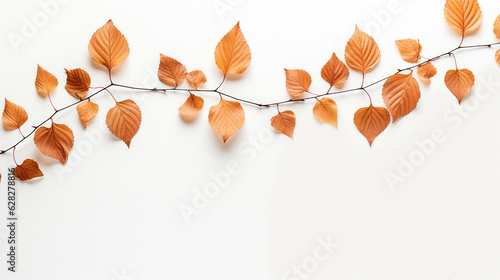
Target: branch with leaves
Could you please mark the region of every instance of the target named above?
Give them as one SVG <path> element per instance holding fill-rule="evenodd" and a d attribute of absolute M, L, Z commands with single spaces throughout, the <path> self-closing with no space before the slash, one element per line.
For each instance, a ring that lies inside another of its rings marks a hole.
<path fill-rule="evenodd" d="M 5 126 L 19 132 L 22 139 L 8 148 L 0 150 L 0 154 L 11 152 L 16 167 L 15 176 L 24 181 L 43 176 L 37 162 L 29 158 L 18 164 L 15 155 L 16 148 L 33 135 L 34 143 L 41 153 L 65 164 L 74 145 L 74 133 L 67 125 L 54 122 L 54 116 L 75 106 L 85 129 L 99 112 L 99 105 L 90 100 L 100 93 L 109 93 L 116 105 L 107 112 L 106 123 L 109 130 L 129 147 L 141 124 L 142 112 L 136 103 L 129 99 L 118 101 L 110 90 L 114 88 L 158 92 L 184 92 L 190 95 L 178 109 L 181 116 L 196 117 L 204 106 L 204 99 L 196 94 L 219 94 L 220 102 L 210 107 L 208 121 L 213 130 L 221 135 L 224 142 L 241 129 L 246 119 L 242 103 L 263 108 L 275 107 L 278 113 L 271 118 L 271 127 L 293 139 L 296 117 L 292 110 L 280 110 L 280 105 L 315 100 L 313 113 L 318 121 L 337 127 L 337 104 L 330 96 L 343 93 L 362 92 L 368 97 L 369 105 L 356 111 L 353 120 L 360 133 L 372 144 L 376 137 L 384 131 L 389 124 L 407 115 L 415 109 L 420 98 L 420 88 L 414 72 L 422 83 L 430 86 L 431 78 L 438 73 L 432 62 L 445 56 L 451 56 L 455 62 L 455 68 L 447 71 L 443 82 L 460 103 L 473 87 L 475 79 L 471 70 L 458 68 L 455 55 L 458 50 L 491 47 L 500 43 L 463 46 L 465 37 L 475 32 L 482 22 L 482 13 L 477 0 L 446 0 L 444 12 L 445 20 L 460 36 L 460 42 L 456 48 L 431 58 L 421 57 L 422 47 L 419 40 L 411 39 L 396 40 L 396 45 L 403 59 L 414 65 L 398 70 L 393 74 L 368 84 L 365 79 L 368 73 L 377 66 L 381 58 L 379 47 L 373 38 L 356 27 L 345 48 L 345 63 L 334 53 L 321 70 L 321 76 L 330 86 L 326 93 L 318 94 L 309 91 L 312 81 L 310 74 L 302 69 L 285 69 L 287 90 L 291 99 L 265 104 L 239 98 L 220 90 L 229 75 L 240 75 L 247 69 L 251 60 L 250 48 L 238 23 L 220 40 L 215 49 L 215 61 L 223 75 L 221 83 L 214 89 L 200 89 L 207 81 L 205 74 L 199 70 L 188 72 L 185 66 L 174 58 L 161 54 L 158 75 L 159 80 L 170 88 L 144 88 L 114 83 L 111 74 L 112 68 L 124 62 L 129 57 L 129 46 L 125 37 L 110 20 L 92 35 L 88 48 L 91 58 L 106 68 L 110 83 L 105 86 L 91 87 L 91 76 L 81 68 L 65 70 L 67 75 L 65 90 L 78 101 L 58 109 L 52 104 L 51 93 L 59 84 L 57 78 L 38 65 L 35 87 L 38 93 L 49 100 L 54 112 L 25 135 L 21 129 L 28 119 L 28 114 L 24 108 L 6 99 L 2 119 Z M 369 89 L 383 82 L 382 97 L 386 107 L 374 107 Z M 350 69 L 361 74 L 361 83 L 359 88 L 342 89 L 350 74 Z M 493 32 L 500 40 L 500 15 L 493 24 Z M 500 50 L 496 50 L 495 59 L 500 66 Z M 190 88 L 179 88 L 185 79 Z M 96 91 L 88 96 L 90 89 Z"/>

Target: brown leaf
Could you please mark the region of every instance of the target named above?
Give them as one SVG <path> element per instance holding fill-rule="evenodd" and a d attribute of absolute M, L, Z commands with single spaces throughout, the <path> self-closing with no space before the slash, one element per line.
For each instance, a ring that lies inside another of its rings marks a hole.
<path fill-rule="evenodd" d="M 214 54 L 216 63 L 219 69 L 223 72 L 224 76 L 231 73 L 240 74 L 244 72 L 250 64 L 251 58 L 251 54 L 250 49 L 241 30 L 238 22 L 220 41 L 216 47 Z"/>
<path fill-rule="evenodd" d="M 119 30 L 118 30 L 110 19 L 105 25 L 100 28 L 93 34 L 88 47 L 89 52 L 93 60 L 100 64 L 104 65 L 110 72 L 113 67 L 125 62 L 129 55 L 129 46 L 127 40 Z"/>
<path fill-rule="evenodd" d="M 317 120 L 323 123 L 328 123 L 336 127 L 338 127 L 337 121 L 338 119 L 338 111 L 336 102 L 333 99 L 325 97 L 320 100 L 318 100 L 313 108 L 313 113 L 314 115 Z"/>
<path fill-rule="evenodd" d="M 285 111 L 281 112 L 280 112 L 275 116 L 271 118 L 271 124 L 273 128 L 284 134 L 290 138 L 293 139 L 293 135 L 296 123 L 296 119 L 295 115 L 292 111 L 288 110 Z"/>
<path fill-rule="evenodd" d="M 421 50 L 422 52 L 422 47 L 418 40 L 412 39 L 403 39 L 401 40 L 397 40 L 395 41 L 398 49 L 402 58 L 406 61 L 410 63 L 416 63 L 421 58 L 420 56 Z"/>
<path fill-rule="evenodd" d="M 430 77 L 431 78 L 437 74 L 437 69 L 429 62 L 426 63 L 421 65 L 420 64 L 417 68 L 417 73 L 418 77 L 424 84 L 428 85 L 432 84 L 431 83 Z"/>
<path fill-rule="evenodd" d="M 158 75 L 161 82 L 173 87 L 177 87 L 187 76 L 187 72 L 186 68 L 183 64 L 176 60 L 170 57 L 160 54 L 160 63 L 158 71 Z"/>
<path fill-rule="evenodd" d="M 383 132 L 390 122 L 390 115 L 386 108 L 380 107 L 374 107 L 371 105 L 368 107 L 361 108 L 354 114 L 354 122 L 359 131 L 363 134 L 368 141 L 371 147 L 374 140 L 379 134 Z"/>
<path fill-rule="evenodd" d="M 445 79 L 445 84 L 450 91 L 454 94 L 460 104 L 465 95 L 469 93 L 474 84 L 475 80 L 473 73 L 467 69 L 455 70 L 450 70 L 446 72 Z"/>
<path fill-rule="evenodd" d="M 178 108 L 180 114 L 185 116 L 189 116 L 197 114 L 202 109 L 204 104 L 204 100 L 200 97 L 197 96 L 193 94 L 190 94 L 190 95 L 185 102 L 185 103 Z"/>
<path fill-rule="evenodd" d="M 38 92 L 40 96 L 45 97 L 53 90 L 58 86 L 58 81 L 56 77 L 38 65 L 37 68 L 37 74 L 35 84 L 37 91 Z"/>
<path fill-rule="evenodd" d="M 406 115 L 415 109 L 420 98 L 420 91 L 418 83 L 411 73 L 407 74 L 396 74 L 387 79 L 383 86 L 382 93 L 382 97 L 393 118 L 393 122 Z"/>
<path fill-rule="evenodd" d="M 479 5 L 477 0 L 447 0 L 445 5 L 444 14 L 446 20 L 449 25 L 457 32 L 461 35 L 464 36 L 472 34 L 477 30 L 480 25 L 482 21 L 482 13 Z"/>
<path fill-rule="evenodd" d="M 187 74 L 186 78 L 188 82 L 191 86 L 192 87 L 196 89 L 208 81 L 205 75 L 202 71 L 198 70 L 193 70 Z"/>
<path fill-rule="evenodd" d="M 90 101 L 91 100 L 87 100 L 87 101 L 81 103 L 77 106 L 77 110 L 83 125 L 86 129 L 88 122 L 92 121 L 97 114 L 99 109 L 99 105 Z"/>
<path fill-rule="evenodd" d="M 496 19 L 494 23 L 494 33 L 499 40 L 500 40 L 500 14 Z"/>
<path fill-rule="evenodd" d="M 106 118 L 106 123 L 109 129 L 113 134 L 124 142 L 129 148 L 132 139 L 135 135 L 139 129 L 142 119 L 142 117 L 140 109 L 134 101 L 129 99 L 117 102 L 115 107 L 111 108 L 108 112 Z"/>
<path fill-rule="evenodd" d="M 302 97 L 302 93 L 309 90 L 309 88 L 312 82 L 311 77 L 306 71 L 298 69 L 288 70 L 290 69 L 284 69 L 286 73 L 286 88 L 293 100 L 299 99 Z"/>
<path fill-rule="evenodd" d="M 88 73 L 84 70 L 80 68 L 69 70 L 65 69 L 67 77 L 65 88 L 69 94 L 78 99 L 82 99 L 86 97 L 87 92 L 89 89 L 91 83 L 91 79 Z"/>
<path fill-rule="evenodd" d="M 37 162 L 31 159 L 25 159 L 22 164 L 17 166 L 15 170 L 15 176 L 18 178 L 22 181 L 30 180 L 31 179 L 44 176 L 44 175 L 40 169 Z"/>
<path fill-rule="evenodd" d="M 215 132 L 219 133 L 222 137 L 225 143 L 229 137 L 241 129 L 244 123 L 245 117 L 244 111 L 240 103 L 235 101 L 231 101 L 225 100 L 221 98 L 219 104 L 210 107 L 209 112 L 209 121 L 210 125 Z"/>
<path fill-rule="evenodd" d="M 63 164 L 67 163 L 68 156 L 73 146 L 74 142 L 74 136 L 72 130 L 67 126 L 63 124 L 57 124 L 53 122 L 50 128 L 45 127 L 41 127 L 37 129 L 34 136 L 34 140 L 35 144 L 42 154 L 52 158 L 57 159 Z"/>
<path fill-rule="evenodd" d="M 357 25 L 354 33 L 347 43 L 345 51 L 345 59 L 348 66 L 352 69 L 363 74 L 364 74 L 370 71 L 377 65 L 380 60 L 381 56 L 379 48 L 377 44 L 372 37 L 358 29 Z"/>
<path fill-rule="evenodd" d="M 2 120 L 5 126 L 10 127 L 8 128 L 18 129 L 27 121 L 28 117 L 28 115 L 24 108 L 6 99 L 5 100 L 5 107 L 3 113 Z"/>
<path fill-rule="evenodd" d="M 500 65 L 500 49 L 496 51 L 495 58 L 498 65 Z"/>
<path fill-rule="evenodd" d="M 330 84 L 330 86 L 334 86 L 339 89 L 342 88 L 349 76 L 349 71 L 346 65 L 337 57 L 335 53 L 333 53 L 330 59 L 323 67 L 321 71 L 321 75 L 324 80 Z"/>

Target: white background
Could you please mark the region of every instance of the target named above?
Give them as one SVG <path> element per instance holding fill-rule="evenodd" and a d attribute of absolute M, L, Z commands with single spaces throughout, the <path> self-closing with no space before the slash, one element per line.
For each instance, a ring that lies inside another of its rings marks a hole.
<path fill-rule="evenodd" d="M 216 94 L 204 94 L 205 106 L 195 123 L 183 123 L 176 110 L 186 99 L 184 92 L 165 94 L 112 89 L 118 100 L 133 98 L 142 110 L 143 122 L 130 148 L 110 134 L 104 124 L 106 111 L 114 105 L 107 93 L 93 99 L 101 108 L 97 118 L 84 130 L 74 109 L 57 115 L 55 122 L 68 124 L 75 133 L 75 146 L 66 167 L 37 151 L 31 139 L 18 146 L 16 160 L 37 159 L 46 177 L 18 185 L 18 273 L 9 273 L 5 262 L 0 265 L 0 279 L 281 279 L 294 266 L 311 265 L 320 239 L 329 239 L 340 246 L 303 275 L 302 279 L 469 280 L 500 280 L 500 145 L 500 69 L 494 61 L 493 48 L 457 52 L 458 65 L 474 71 L 477 86 L 459 107 L 455 97 L 443 86 L 444 73 L 455 66 L 449 56 L 434 63 L 439 70 L 431 86 L 421 86 L 422 96 L 415 111 L 387 128 L 370 147 L 351 121 L 356 110 L 369 104 L 365 94 L 358 92 L 335 96 L 339 109 L 339 129 L 317 122 L 312 115 L 313 102 L 280 107 L 293 110 L 298 115 L 294 141 L 271 130 L 269 120 L 277 110 L 245 106 L 246 120 L 243 129 L 223 145 L 221 137 L 212 131 L 207 122 L 208 108 L 218 102 Z M 313 76 L 311 91 L 322 93 L 329 87 L 320 77 L 321 68 L 335 51 L 342 61 L 344 48 L 356 25 L 375 37 L 383 54 L 379 66 L 367 76 L 368 84 L 409 65 L 400 58 L 393 40 L 418 37 L 424 48 L 422 56 L 431 57 L 456 47 L 460 39 L 445 22 L 443 14 L 444 1 L 233 1 L 70 1 L 53 6 L 50 16 L 40 4 L 49 1 L 4 1 L 0 3 L 1 96 L 26 108 L 30 118 L 23 129 L 24 133 L 52 113 L 48 100 L 39 97 L 34 86 L 37 63 L 58 77 L 60 86 L 52 95 L 56 108 L 74 101 L 64 89 L 65 69 L 82 68 L 90 72 L 93 86 L 107 86 L 106 72 L 91 60 L 86 47 L 93 32 L 111 19 L 127 38 L 131 49 L 129 59 L 113 73 L 115 82 L 138 86 L 161 86 L 156 77 L 160 52 L 180 60 L 189 70 L 202 69 L 209 79 L 204 88 L 216 88 L 222 77 L 212 58 L 216 44 L 238 21 L 252 50 L 252 63 L 242 77 L 225 82 L 221 90 L 242 98 L 268 103 L 288 99 L 283 68 L 303 68 Z M 197 192 L 215 180 L 209 174 L 225 172 L 227 165 L 237 162 L 239 173 L 197 214 L 185 219 L 179 209 L 183 205 L 192 206 Z M 500 12 L 500 2 L 482 0 L 484 22 L 476 35 L 466 38 L 465 45 L 496 42 L 491 25 Z M 0 172 L 4 175 L 0 197 L 0 222 L 6 224 L 6 172 L 13 164 L 10 153 L 1 157 Z M 424 156 L 416 142 L 430 140 L 434 130 L 443 132 L 445 140 Z M 0 131 L 1 149 L 9 146 L 20 138 L 16 132 Z M 7 228 L 0 226 L 0 261 L 5 259 Z M 381 84 L 370 89 L 375 105 L 382 106 Z M 345 88 L 359 87 L 361 76 L 353 71 Z M 391 186 L 385 178 L 390 173 L 403 177 L 404 181 Z M 35 24 L 36 31 L 22 35 L 27 22 Z M 397 168 L 413 158 L 414 165 L 400 173 Z M 19 46 L 11 43 L 12 34 L 25 38 Z M 301 279 L 290 274 L 287 279 Z"/>

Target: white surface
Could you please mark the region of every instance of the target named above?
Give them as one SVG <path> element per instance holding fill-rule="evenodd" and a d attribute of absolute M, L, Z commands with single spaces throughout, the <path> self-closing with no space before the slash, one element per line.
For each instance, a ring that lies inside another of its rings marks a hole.
<path fill-rule="evenodd" d="M 434 63 L 439 71 L 430 87 L 421 86 L 422 96 L 416 111 L 392 125 L 376 139 L 371 149 L 351 120 L 357 108 L 369 105 L 366 96 L 359 92 L 334 97 L 339 106 L 339 130 L 317 122 L 311 113 L 313 102 L 281 107 L 294 110 L 298 118 L 294 142 L 270 129 L 269 120 L 276 111 L 245 106 L 246 122 L 243 129 L 224 145 L 207 123 L 208 108 L 219 101 L 216 96 L 204 94 L 205 106 L 197 121 L 189 125 L 180 120 L 177 110 L 186 94 L 137 93 L 129 90 L 112 90 L 118 99 L 133 98 L 142 109 L 143 122 L 129 149 L 110 134 L 104 125 L 105 113 L 114 103 L 105 93 L 94 100 L 102 106 L 96 120 L 84 131 L 74 110 L 58 115 L 54 121 L 67 123 L 75 132 L 75 145 L 67 167 L 41 155 L 29 139 L 16 152 L 17 159 L 34 158 L 40 163 L 46 177 L 35 182 L 18 184 L 18 273 L 7 272 L 5 262 L 0 267 L 0 279 L 281 279 L 294 265 L 311 264 L 323 239 L 339 244 L 303 279 L 357 279 L 414 280 L 419 279 L 498 280 L 500 256 L 500 109 L 500 68 L 495 64 L 493 49 L 458 52 L 458 66 L 470 68 L 476 76 L 476 87 L 460 108 L 443 83 L 445 71 L 454 67 L 450 57 Z M 221 90 L 240 97 L 265 102 L 287 99 L 283 67 L 307 69 L 313 78 L 312 92 L 322 92 L 328 89 L 319 72 L 334 50 L 343 60 L 343 49 L 356 24 L 374 36 L 383 54 L 378 68 L 367 76 L 368 83 L 406 66 L 396 50 L 394 39 L 419 38 L 424 47 L 423 56 L 430 57 L 456 47 L 460 38 L 447 26 L 442 14 L 444 1 L 401 1 L 389 20 L 377 21 L 377 15 L 389 10 L 389 1 L 196 1 L 71 1 L 58 5 L 58 11 L 15 51 L 8 38 L 13 33 L 20 35 L 25 21 L 45 12 L 38 2 L 2 1 L 0 5 L 0 43 L 2 96 L 25 107 L 31 116 L 23 131 L 51 114 L 50 104 L 37 95 L 34 86 L 37 63 L 58 77 L 60 85 L 52 96 L 58 108 L 73 101 L 64 89 L 65 68 L 84 68 L 91 74 L 93 87 L 107 85 L 106 73 L 91 62 L 86 46 L 93 32 L 111 18 L 130 42 L 130 58 L 113 74 L 116 82 L 140 86 L 157 86 L 156 73 L 160 52 L 180 60 L 189 70 L 202 69 L 209 79 L 205 88 L 215 88 L 222 77 L 212 58 L 216 44 L 238 20 L 252 51 L 252 63 L 241 79 L 226 82 Z M 187 224 L 178 207 L 192 204 L 196 192 L 214 180 L 209 173 L 222 171 L 236 161 L 240 172 Z M 391 188 L 384 177 L 387 172 L 398 174 L 398 166 L 419 150 L 415 142 L 430 138 L 436 128 L 447 138 L 402 182 Z M 496 42 L 491 25 L 500 11 L 499 1 L 480 1 L 485 21 L 476 35 L 467 38 L 465 44 Z M 17 133 L 1 131 L 1 149 L 19 139 Z M 0 224 L 4 224 L 6 213 L 5 176 L 0 199 Z M 0 227 L 0 260 L 4 260 L 6 227 Z M 382 105 L 380 84 L 370 89 L 376 106 Z M 12 164 L 10 155 L 1 157 L 0 168 L 3 176 Z M 358 87 L 361 76 L 353 71 L 345 88 Z M 232 9 L 218 13 L 214 6 L 224 4 Z"/>

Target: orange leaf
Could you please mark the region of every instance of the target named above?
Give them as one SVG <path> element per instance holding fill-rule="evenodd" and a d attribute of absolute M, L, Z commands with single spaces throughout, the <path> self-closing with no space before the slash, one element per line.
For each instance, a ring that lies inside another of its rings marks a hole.
<path fill-rule="evenodd" d="M 368 107 L 361 108 L 354 114 L 354 122 L 359 131 L 363 134 L 368 141 L 371 147 L 374 140 L 379 134 L 383 132 L 390 122 L 390 115 L 386 108 L 380 107 L 374 107 L 371 105 Z"/>
<path fill-rule="evenodd" d="M 460 104 L 465 95 L 469 93 L 474 84 L 475 80 L 473 73 L 467 69 L 462 69 L 458 70 L 450 70 L 446 72 L 445 79 L 445 84 L 450 91 L 454 94 Z"/>
<path fill-rule="evenodd" d="M 37 70 L 37 74 L 35 84 L 37 91 L 40 95 L 40 96 L 45 97 L 53 90 L 58 86 L 58 81 L 56 77 L 38 65 Z"/>
<path fill-rule="evenodd" d="M 370 71 L 377 65 L 380 60 L 381 56 L 379 48 L 377 44 L 372 37 L 358 29 L 357 25 L 354 33 L 347 43 L 345 51 L 345 59 L 348 66 L 352 69 L 363 74 L 364 74 Z"/>
<path fill-rule="evenodd" d="M 409 74 L 396 74 L 387 79 L 383 86 L 382 95 L 384 101 L 393 118 L 393 122 L 406 115 L 415 109 L 420 98 L 420 91 L 418 83 L 411 73 Z"/>
<path fill-rule="evenodd" d="M 444 14 L 446 20 L 449 25 L 457 32 L 461 35 L 464 36 L 472 34 L 477 30 L 480 25 L 482 21 L 482 13 L 479 5 L 477 0 L 447 0 L 445 5 Z"/>
<path fill-rule="evenodd" d="M 111 108 L 108 112 L 106 118 L 106 123 L 109 129 L 113 134 L 124 142 L 129 148 L 132 139 L 135 135 L 139 129 L 141 122 L 142 118 L 140 109 L 134 101 L 129 99 L 117 102 L 115 107 Z"/>
<path fill-rule="evenodd" d="M 94 118 L 97 114 L 99 109 L 99 105 L 88 100 L 79 104 L 77 107 L 77 110 L 84 127 L 86 128 L 87 127 L 87 123 L 94 119 Z"/>
<path fill-rule="evenodd" d="M 293 135 L 296 123 L 296 119 L 295 115 L 292 111 L 288 110 L 285 111 L 281 112 L 280 112 L 275 116 L 271 118 L 271 124 L 275 129 L 284 134 L 290 138 L 293 139 Z"/>
<path fill-rule="evenodd" d="M 494 23 L 494 33 L 499 40 L 500 40 L 500 14 L 496 19 Z"/>
<path fill-rule="evenodd" d="M 336 102 L 333 99 L 325 97 L 320 100 L 318 100 L 313 108 L 313 113 L 317 120 L 323 123 L 328 123 L 336 127 L 338 127 L 337 123 L 338 117 L 338 113 L 337 106 Z"/>
<path fill-rule="evenodd" d="M 178 108 L 180 114 L 186 116 L 190 116 L 196 114 L 202 109 L 204 104 L 204 100 L 200 97 L 197 96 L 193 94 L 190 94 L 190 95 L 185 102 L 185 103 Z"/>
<path fill-rule="evenodd" d="M 427 85 L 430 85 L 431 83 L 430 77 L 431 78 L 437 74 L 437 69 L 429 62 L 427 62 L 417 67 L 417 74 L 420 80 Z"/>
<path fill-rule="evenodd" d="M 191 86 L 192 87 L 196 89 L 202 85 L 203 84 L 207 82 L 207 79 L 205 75 L 202 71 L 198 70 L 193 70 L 187 74 L 186 78 L 188 82 Z"/>
<path fill-rule="evenodd" d="M 44 176 L 44 175 L 41 170 L 40 170 L 37 162 L 31 159 L 25 159 L 22 164 L 17 166 L 15 170 L 15 176 L 21 180 L 22 181 L 29 180 L 35 178 Z"/>
<path fill-rule="evenodd" d="M 422 47 L 418 40 L 412 39 L 401 39 L 403 40 L 399 40 L 395 41 L 398 49 L 403 59 L 404 60 L 410 63 L 415 63 L 421 58 L 420 56 L 421 50 L 422 52 Z"/>
<path fill-rule="evenodd" d="M 127 40 L 119 30 L 118 30 L 110 19 L 105 25 L 100 28 L 93 34 L 88 47 L 89 52 L 93 60 L 100 64 L 104 65 L 110 72 L 113 67 L 125 62 L 129 55 L 129 46 Z"/>
<path fill-rule="evenodd" d="M 500 49 L 496 51 L 495 57 L 496 61 L 498 64 L 499 66 L 500 64 Z"/>
<path fill-rule="evenodd" d="M 231 101 L 225 100 L 221 98 L 219 104 L 210 107 L 209 112 L 209 121 L 210 125 L 215 132 L 219 133 L 222 137 L 225 143 L 229 137 L 241 129 L 244 123 L 245 117 L 244 111 L 240 103 L 235 101 Z"/>
<path fill-rule="evenodd" d="M 187 72 L 186 68 L 183 64 L 176 60 L 170 57 L 160 54 L 160 63 L 158 71 L 158 75 L 161 82 L 173 87 L 177 87 L 187 76 Z"/>
<path fill-rule="evenodd" d="M 63 124 L 57 124 L 53 122 L 50 128 L 45 127 L 41 127 L 37 129 L 34 136 L 34 140 L 35 144 L 40 151 L 45 155 L 52 158 L 57 159 L 63 164 L 67 163 L 68 156 L 73 146 L 74 142 L 74 136 L 72 130 L 67 126 Z"/>
<path fill-rule="evenodd" d="M 69 70 L 65 69 L 67 76 L 65 88 L 69 94 L 76 98 L 81 99 L 85 98 L 88 91 L 91 83 L 91 79 L 88 73 L 84 70 L 80 68 Z"/>
<path fill-rule="evenodd" d="M 303 92 L 308 91 L 310 86 L 312 82 L 311 77 L 306 71 L 298 69 L 291 70 L 287 69 L 284 69 L 286 73 L 286 88 L 290 95 L 294 100 L 301 98 Z"/>
<path fill-rule="evenodd" d="M 250 64 L 251 58 L 251 54 L 250 49 L 241 30 L 238 22 L 221 40 L 216 47 L 214 54 L 216 63 L 219 69 L 223 72 L 224 76 L 231 73 L 240 74 L 244 72 Z"/>
<path fill-rule="evenodd" d="M 346 65 L 337 57 L 335 53 L 333 53 L 330 59 L 323 67 L 321 71 L 321 75 L 324 80 L 330 84 L 330 86 L 334 86 L 339 89 L 342 88 L 349 76 L 349 71 Z"/>
<path fill-rule="evenodd" d="M 4 125 L 10 128 L 17 129 L 18 129 L 27 121 L 28 117 L 28 115 L 24 108 L 16 104 L 9 101 L 9 100 L 5 99 L 5 106 L 2 118 Z"/>

